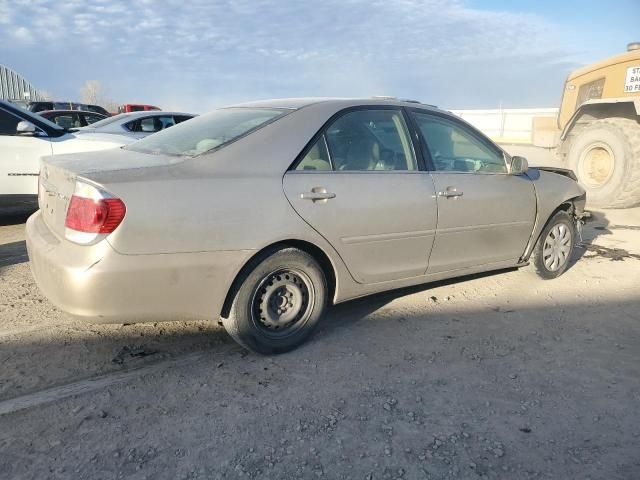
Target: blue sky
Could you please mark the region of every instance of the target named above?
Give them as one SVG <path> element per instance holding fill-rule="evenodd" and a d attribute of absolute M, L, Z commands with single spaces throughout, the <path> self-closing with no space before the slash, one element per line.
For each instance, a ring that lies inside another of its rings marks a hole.
<path fill-rule="evenodd" d="M 593 1 L 401 0 L 325 0 L 321 1 L 235 0 L 0 0 L 0 62 L 19 72 L 57 99 L 77 99 L 84 81 L 94 79 L 101 81 L 114 101 L 157 104 L 163 108 L 199 112 L 233 102 L 272 97 L 397 95 L 451 108 L 475 108 L 557 106 L 566 74 L 576 67 L 625 50 L 627 42 L 639 40 L 640 0 Z"/>

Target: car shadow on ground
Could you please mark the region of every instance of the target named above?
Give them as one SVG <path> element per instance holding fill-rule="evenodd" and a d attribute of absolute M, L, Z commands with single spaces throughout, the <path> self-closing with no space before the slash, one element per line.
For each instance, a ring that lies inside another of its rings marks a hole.
<path fill-rule="evenodd" d="M 9 206 L 5 205 L 0 205 L 0 228 L 7 227 L 11 233 L 8 240 L 2 236 L 2 232 L 0 229 L 0 273 L 4 267 L 26 262 L 28 259 L 25 240 L 10 241 L 16 236 L 13 233 L 23 226 L 27 220 L 38 208 L 36 201 L 29 200 L 20 202 L 16 205 Z M 18 238 L 24 238 L 21 233 Z"/>
<path fill-rule="evenodd" d="M 9 206 L 0 204 L 0 227 L 5 226 L 16 225 L 25 223 L 29 216 L 35 212 L 38 208 L 37 201 L 26 201 L 15 205 Z"/>
<path fill-rule="evenodd" d="M 0 245 L 0 273 L 4 267 L 26 262 L 27 262 L 28 258 L 25 241 L 18 241 L 16 242 L 12 242 Z"/>
<path fill-rule="evenodd" d="M 515 268 L 511 268 L 481 273 L 407 287 L 371 295 L 331 306 L 328 311 L 326 317 L 323 321 L 323 328 L 329 330 L 334 329 L 338 329 L 363 319 L 372 313 L 382 308 L 397 299 L 410 295 L 423 292 L 445 286 L 463 283 L 467 281 L 504 274 L 503 273 L 518 270 Z"/>
<path fill-rule="evenodd" d="M 569 268 L 586 255 L 589 257 L 599 257 L 615 261 L 622 261 L 628 258 L 640 259 L 640 254 L 637 252 L 632 252 L 620 246 L 618 242 L 615 242 L 609 246 L 604 245 L 597 241 L 599 237 L 615 235 L 614 231 L 640 231 L 640 225 L 612 223 L 608 217 L 606 212 L 600 211 L 592 211 L 592 218 L 587 221 L 582 233 L 582 239 L 577 243 Z"/>
<path fill-rule="evenodd" d="M 409 473 L 404 478 L 418 478 L 418 456 L 440 437 L 446 461 L 429 463 L 430 471 L 446 479 L 453 463 L 469 471 L 468 462 L 474 461 L 473 473 L 455 478 L 477 478 L 476 470 L 492 473 L 490 478 L 525 478 L 531 475 L 502 474 L 501 466 L 530 465 L 533 457 L 546 459 L 535 467 L 570 479 L 613 472 L 615 478 L 633 478 L 638 413 L 634 406 L 634 393 L 638 391 L 639 365 L 633 348 L 638 326 L 628 313 L 637 311 L 640 298 L 586 305 L 566 298 L 560 305 L 532 304 L 512 312 L 495 312 L 480 305 L 469 310 L 462 301 L 449 311 L 414 310 L 383 317 L 352 325 L 349 332 L 321 333 L 300 349 L 278 357 L 267 358 L 224 347 L 233 345 L 226 336 L 208 346 L 204 340 L 223 334 L 217 329 L 194 330 L 167 336 L 165 345 L 185 341 L 184 356 L 196 350 L 186 345 L 192 341 L 211 352 L 177 368 L 162 362 L 138 377 L 77 395 L 60 397 L 51 405 L 45 401 L 21 412 L 7 415 L 0 440 L 12 454 L 9 473 L 28 470 L 33 453 L 22 455 L 26 442 L 42 436 L 48 453 L 50 440 L 62 442 L 66 451 L 48 460 L 67 457 L 96 469 L 88 458 L 114 462 L 119 444 L 146 452 L 147 442 L 162 442 L 169 431 L 196 462 L 210 462 L 212 470 L 234 479 L 238 460 L 233 450 L 223 462 L 213 459 L 202 438 L 222 438 L 224 442 L 238 441 L 244 451 L 254 444 L 270 446 L 288 439 L 305 438 L 305 450 L 320 444 L 325 464 L 366 449 L 372 462 L 389 457 L 381 433 L 393 428 L 394 439 Z M 123 328 L 117 338 L 83 333 L 65 341 L 48 337 L 5 343 L 11 369 L 19 371 L 5 384 L 4 399 L 39 391 L 46 381 L 60 385 L 96 374 L 107 374 L 127 367 L 112 363 L 120 344 L 141 341 L 136 328 Z M 367 315 L 373 305 L 363 298 L 331 313 Z M 166 466 L 153 460 L 143 464 L 148 477 L 161 476 Z M 275 466 L 297 464 L 297 457 L 283 455 Z M 499 455 L 486 451 L 494 442 L 504 444 Z M 325 465 L 325 478 L 335 478 L 343 463 L 331 471 Z M 368 298 L 378 305 L 390 295 Z M 288 470 L 267 478 L 289 478 Z M 172 443 L 165 451 L 173 456 L 176 448 Z M 409 448 L 418 453 L 405 459 Z"/>
<path fill-rule="evenodd" d="M 29 375 L 10 381 L 0 376 L 0 396 L 5 398 L 65 381 L 78 375 L 86 376 L 89 371 L 98 374 L 195 351 L 218 350 L 222 347 L 247 355 L 241 347 L 237 347 L 233 341 L 216 322 L 181 322 L 161 324 L 117 325 L 94 325 L 82 323 L 69 323 L 59 326 L 51 325 L 51 318 L 43 318 L 41 324 L 37 323 L 28 331 L 14 333 L 0 330 L 0 339 L 5 355 L 0 355 L 0 360 L 7 372 L 13 369 L 28 372 L 46 367 L 46 373 Z M 482 273 L 394 290 L 357 299 L 331 307 L 320 326 L 320 335 L 310 342 L 311 345 L 346 334 L 350 335 L 360 328 L 360 322 L 399 298 L 442 287 L 505 274 L 515 268 Z M 3 266 L 27 261 L 23 241 L 0 245 L 0 273 Z M 597 236 L 610 233 L 607 227 L 609 223 L 604 215 L 599 214 L 585 227 L 584 246 L 592 245 Z M 405 312 L 400 309 L 387 315 L 401 322 L 416 320 L 416 312 Z M 588 250 L 574 250 L 573 265 Z M 27 299 L 11 306 L 17 316 Z M 434 313 L 425 304 L 425 312 L 420 318 L 428 318 Z M 435 304 L 442 300 L 429 297 L 428 303 Z M 498 308 L 496 318 L 505 313 Z M 464 314 L 473 317 L 473 312 Z"/>
<path fill-rule="evenodd" d="M 199 352 L 214 355 L 248 354 L 215 322 L 172 322 L 156 324 L 95 324 L 65 321 L 52 324 L 46 324 L 0 332 L 0 343 L 2 350 L 0 361 L 3 366 L 0 372 L 0 401 L 70 382 L 158 363 Z"/>

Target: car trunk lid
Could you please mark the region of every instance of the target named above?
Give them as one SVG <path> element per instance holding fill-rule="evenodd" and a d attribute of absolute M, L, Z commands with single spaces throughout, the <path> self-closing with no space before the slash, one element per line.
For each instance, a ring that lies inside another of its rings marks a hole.
<path fill-rule="evenodd" d="M 43 160 L 40 171 L 38 195 L 38 203 L 43 216 L 44 221 L 53 232 L 60 236 L 64 236 L 64 226 L 68 205 L 75 188 L 76 176 L 75 174 L 64 169 L 49 163 Z"/>
<path fill-rule="evenodd" d="M 136 172 L 152 167 L 167 166 L 182 162 L 185 158 L 160 155 L 153 155 L 119 149 L 112 149 L 103 151 L 43 157 L 41 162 L 38 197 L 39 204 L 45 222 L 52 231 L 60 237 L 65 237 L 65 221 L 70 200 L 74 193 L 78 179 L 95 185 L 103 189 L 106 181 L 110 184 L 125 181 L 139 176 Z"/>

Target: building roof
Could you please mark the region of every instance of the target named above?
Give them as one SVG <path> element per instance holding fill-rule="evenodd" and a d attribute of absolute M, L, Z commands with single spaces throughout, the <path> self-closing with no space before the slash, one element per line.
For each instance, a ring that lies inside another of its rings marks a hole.
<path fill-rule="evenodd" d="M 41 93 L 29 82 L 22 76 L 8 67 L 0 64 L 0 99 L 11 100 L 20 100 L 35 101 L 43 99 Z"/>

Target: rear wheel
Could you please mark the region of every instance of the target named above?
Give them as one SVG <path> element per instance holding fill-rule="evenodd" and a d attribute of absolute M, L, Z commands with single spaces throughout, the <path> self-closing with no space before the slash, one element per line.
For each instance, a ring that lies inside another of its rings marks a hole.
<path fill-rule="evenodd" d="M 573 252 L 576 229 L 572 218 L 567 212 L 559 211 L 551 218 L 541 233 L 535 248 L 534 255 L 534 262 L 538 275 L 545 279 L 553 279 L 563 274 L 568 267 Z"/>
<path fill-rule="evenodd" d="M 254 268 L 246 275 L 237 292 L 228 317 L 222 319 L 223 326 L 235 340 L 246 348 L 262 354 L 273 354 L 282 353 L 294 349 L 308 339 L 321 319 L 327 302 L 327 291 L 326 280 L 322 269 L 316 260 L 306 252 L 293 248 L 286 248 L 274 252 L 259 260 Z"/>
<path fill-rule="evenodd" d="M 587 190 L 587 200 L 591 206 L 605 208 L 627 208 L 640 203 L 640 124 L 635 120 L 624 118 L 609 118 L 595 121 L 579 133 L 572 141 L 567 158 L 570 166 L 574 171 L 583 187 Z"/>

